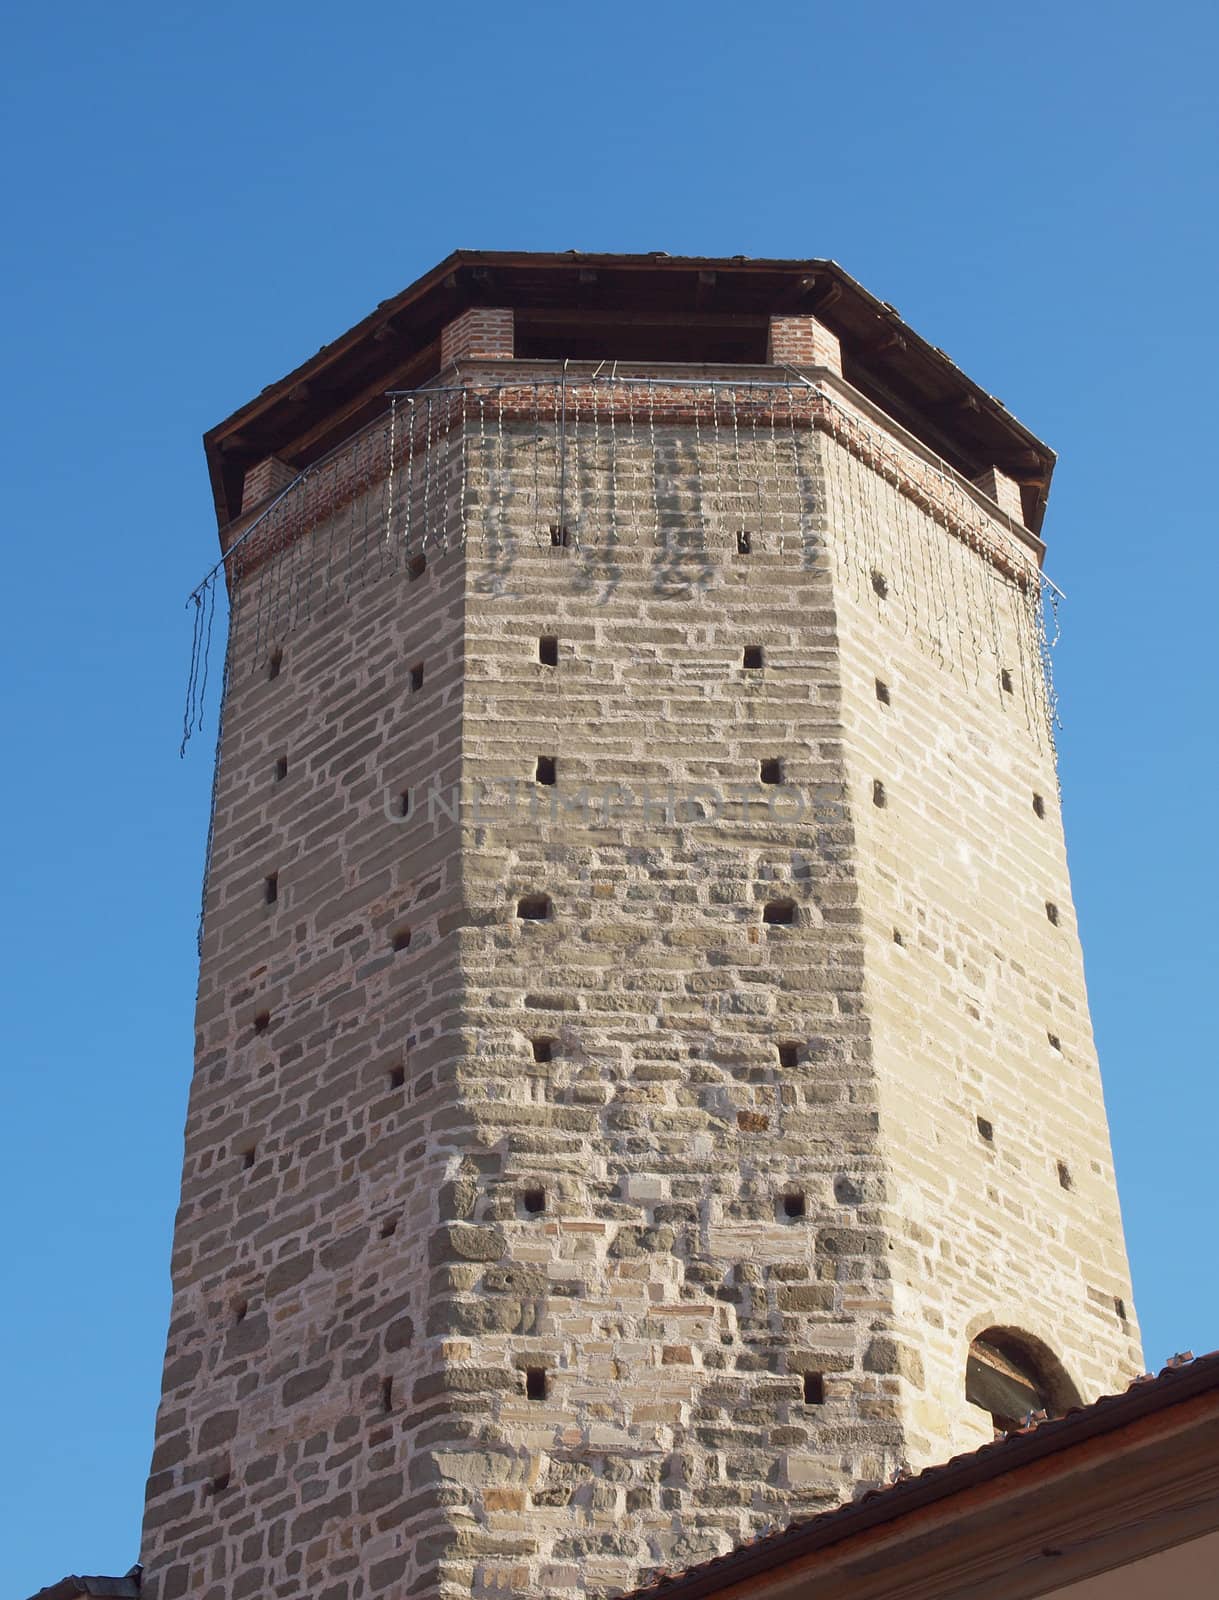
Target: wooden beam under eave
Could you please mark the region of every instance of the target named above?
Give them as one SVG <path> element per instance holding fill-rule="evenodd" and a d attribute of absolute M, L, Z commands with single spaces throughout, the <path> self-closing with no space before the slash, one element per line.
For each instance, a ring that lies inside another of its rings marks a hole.
<path fill-rule="evenodd" d="M 834 297 L 833 292 L 826 292 L 816 274 L 805 274 L 779 285 L 770 298 L 768 312 L 769 316 L 820 315 L 822 307 L 830 303 Z"/>
<path fill-rule="evenodd" d="M 846 373 L 847 380 L 874 402 L 880 409 L 921 440 L 935 453 L 971 478 L 995 463 L 981 460 L 982 453 L 975 439 L 957 437 L 946 430 L 925 405 L 919 406 L 886 384 L 875 370 L 866 366 L 855 367 L 853 363 Z"/>
<path fill-rule="evenodd" d="M 329 413 L 317 423 L 279 448 L 276 452 L 296 466 L 307 465 L 310 452 L 346 425 L 357 426 L 360 415 L 393 388 L 413 388 L 421 374 L 430 375 L 438 369 L 440 342 L 437 338 L 397 366 L 382 373 L 341 407 Z M 387 401 L 381 409 L 388 409 Z"/>
<path fill-rule="evenodd" d="M 553 309 L 542 307 L 521 308 L 516 312 L 518 326 L 533 329 L 570 328 L 583 333 L 595 324 L 596 329 L 622 327 L 704 328 L 710 331 L 739 329 L 753 331 L 767 326 L 768 315 L 755 312 L 736 313 L 701 311 L 687 312 L 663 310 L 645 311 L 621 310 L 606 304 L 593 310 L 571 308 Z"/>

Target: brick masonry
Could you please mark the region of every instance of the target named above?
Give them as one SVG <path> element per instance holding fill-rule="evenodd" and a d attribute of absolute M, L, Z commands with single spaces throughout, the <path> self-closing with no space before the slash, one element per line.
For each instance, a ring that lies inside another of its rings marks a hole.
<path fill-rule="evenodd" d="M 1017 522 L 1023 522 L 1023 513 L 1019 486 L 1014 480 L 996 468 L 991 468 L 975 481 L 985 494 L 998 505 L 1000 509 Z"/>
<path fill-rule="evenodd" d="M 952 523 L 914 463 L 905 488 L 827 431 L 805 431 L 794 448 L 819 512 L 814 538 L 784 531 L 785 458 L 753 445 L 747 552 L 721 514 L 711 535 L 691 477 L 662 502 L 637 441 L 611 459 L 591 433 L 584 472 L 613 480 L 614 530 L 582 529 L 579 546 L 537 542 L 536 431 L 521 424 L 470 470 L 467 547 L 353 586 L 330 612 L 275 638 L 238 613 L 217 795 L 169 1344 L 144 1534 L 145 1585 L 152 1599 L 613 1593 L 655 1565 L 680 1566 L 987 1436 L 990 1424 L 963 1397 L 968 1341 L 990 1325 L 1018 1329 L 1082 1399 L 1122 1385 L 1141 1366 L 1057 804 L 1025 610 L 1012 583 Z M 701 448 L 688 423 L 661 421 L 661 454 Z"/>
<path fill-rule="evenodd" d="M 243 515 L 257 509 L 273 496 L 291 484 L 298 474 L 288 464 L 273 456 L 265 458 L 246 473 L 244 478 L 241 508 Z"/>
<path fill-rule="evenodd" d="M 443 329 L 441 339 L 441 368 L 446 369 L 461 360 L 512 359 L 514 352 L 514 314 L 512 308 L 474 308 L 464 312 Z"/>
<path fill-rule="evenodd" d="M 840 341 L 828 328 L 811 316 L 772 316 L 769 323 L 768 360 L 775 365 L 788 364 L 795 367 L 824 368 L 842 375 L 842 359 Z"/>

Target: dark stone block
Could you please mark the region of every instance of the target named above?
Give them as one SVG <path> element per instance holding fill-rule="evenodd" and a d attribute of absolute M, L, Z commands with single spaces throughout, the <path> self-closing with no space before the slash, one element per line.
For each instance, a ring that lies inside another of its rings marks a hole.
<path fill-rule="evenodd" d="M 352 1509 L 352 1496 L 348 1493 L 344 1493 L 325 1503 L 313 1506 L 294 1519 L 291 1530 L 291 1543 L 299 1547 L 322 1532 L 328 1522 L 350 1517 Z"/>
<path fill-rule="evenodd" d="M 396 1319 L 386 1330 L 384 1343 L 387 1352 L 392 1353 L 407 1349 L 412 1345 L 414 1334 L 414 1326 L 411 1318 L 406 1316 Z"/>
<path fill-rule="evenodd" d="M 168 1365 L 165 1371 L 163 1387 L 168 1392 L 192 1382 L 199 1372 L 202 1364 L 202 1352 L 195 1352 L 178 1358 Z"/>
<path fill-rule="evenodd" d="M 322 1365 L 297 1374 L 286 1381 L 283 1387 L 283 1402 L 287 1407 L 318 1392 L 326 1386 L 330 1379 L 333 1367 L 333 1362 L 326 1362 Z"/>
<path fill-rule="evenodd" d="M 187 1594 L 190 1578 L 190 1567 L 185 1564 L 177 1564 L 169 1568 L 164 1574 L 160 1588 L 161 1600 L 179 1600 Z"/>
<path fill-rule="evenodd" d="M 393 1556 L 371 1565 L 368 1574 L 368 1586 L 374 1593 L 382 1591 L 400 1582 L 406 1573 L 407 1556 L 402 1554 Z"/>
<path fill-rule="evenodd" d="M 399 1472 L 378 1478 L 365 1485 L 359 1490 L 357 1499 L 358 1509 L 362 1514 L 372 1514 L 401 1498 L 404 1492 L 404 1483 L 403 1474 Z"/>
<path fill-rule="evenodd" d="M 308 1251 L 277 1263 L 268 1274 L 265 1287 L 267 1296 L 272 1297 L 297 1285 L 310 1275 L 313 1269 L 314 1260 L 313 1251 Z"/>
<path fill-rule="evenodd" d="M 228 1333 L 224 1346 L 225 1359 L 229 1360 L 252 1353 L 265 1345 L 269 1335 L 267 1315 L 264 1311 L 256 1314 L 248 1314 L 241 1322 L 233 1324 Z"/>
<path fill-rule="evenodd" d="M 366 1230 L 359 1229 L 324 1247 L 320 1252 L 320 1259 L 323 1265 L 331 1270 L 337 1270 L 352 1263 L 362 1254 L 367 1242 Z"/>
<path fill-rule="evenodd" d="M 199 1431 L 199 1447 L 201 1451 L 214 1449 L 232 1440 L 236 1435 L 239 1419 L 239 1412 L 235 1409 L 215 1413 L 204 1421 Z"/>

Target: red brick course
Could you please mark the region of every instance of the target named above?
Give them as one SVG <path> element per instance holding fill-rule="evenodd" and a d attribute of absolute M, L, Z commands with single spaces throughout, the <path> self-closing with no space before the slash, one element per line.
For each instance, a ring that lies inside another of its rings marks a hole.
<path fill-rule="evenodd" d="M 823 367 L 842 374 L 842 362 L 840 340 L 812 316 L 771 316 L 768 343 L 768 362 L 777 365 L 786 364 L 797 367 Z"/>
<path fill-rule="evenodd" d="M 441 365 L 444 370 L 461 360 L 476 359 L 514 359 L 514 314 L 511 308 L 480 308 L 466 311 L 443 329 L 441 337 Z"/>

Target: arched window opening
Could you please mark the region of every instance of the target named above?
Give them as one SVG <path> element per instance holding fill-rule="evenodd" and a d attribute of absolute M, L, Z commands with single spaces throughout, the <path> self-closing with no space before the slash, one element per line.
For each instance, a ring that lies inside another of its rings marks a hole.
<path fill-rule="evenodd" d="M 1035 1347 L 1032 1339 L 995 1327 L 983 1332 L 971 1342 L 966 1369 L 966 1400 L 989 1414 L 997 1436 L 1021 1429 L 1031 1415 L 1058 1416 L 1079 1400 L 1068 1378 L 1050 1352 Z"/>

